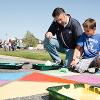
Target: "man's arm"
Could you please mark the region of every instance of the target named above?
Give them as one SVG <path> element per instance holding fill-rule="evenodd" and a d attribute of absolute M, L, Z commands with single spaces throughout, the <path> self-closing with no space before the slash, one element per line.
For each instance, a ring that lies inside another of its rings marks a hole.
<path fill-rule="evenodd" d="M 82 28 L 80 24 L 77 20 L 74 20 L 73 25 L 74 30 L 73 28 L 73 30 L 77 37 L 79 37 L 83 32 Z"/>

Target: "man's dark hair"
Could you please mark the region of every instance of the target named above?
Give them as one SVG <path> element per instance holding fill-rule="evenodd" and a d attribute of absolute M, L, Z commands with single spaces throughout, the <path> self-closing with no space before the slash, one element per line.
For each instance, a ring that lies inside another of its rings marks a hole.
<path fill-rule="evenodd" d="M 61 13 L 65 13 L 64 9 L 62 8 L 56 7 L 58 8 L 55 8 L 52 14 L 53 17 L 59 16 Z"/>

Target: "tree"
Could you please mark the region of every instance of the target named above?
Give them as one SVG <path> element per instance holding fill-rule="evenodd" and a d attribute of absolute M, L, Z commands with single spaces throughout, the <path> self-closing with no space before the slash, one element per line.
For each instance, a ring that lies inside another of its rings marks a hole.
<path fill-rule="evenodd" d="M 34 47 L 38 44 L 39 40 L 40 39 L 38 39 L 33 35 L 34 34 L 29 31 L 27 31 L 26 34 L 23 39 L 23 43 L 28 47 L 30 46 Z"/>

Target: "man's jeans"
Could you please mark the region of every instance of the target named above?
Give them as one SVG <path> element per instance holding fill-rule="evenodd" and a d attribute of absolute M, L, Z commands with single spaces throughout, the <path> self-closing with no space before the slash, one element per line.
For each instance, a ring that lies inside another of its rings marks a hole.
<path fill-rule="evenodd" d="M 61 59 L 58 52 L 65 53 L 66 55 L 64 66 L 68 67 L 69 66 L 72 59 L 74 50 L 72 49 L 67 49 L 63 47 L 62 46 L 58 41 L 56 38 L 53 38 L 49 39 L 45 38 L 44 42 L 44 46 L 52 58 L 54 62 L 61 62 Z"/>

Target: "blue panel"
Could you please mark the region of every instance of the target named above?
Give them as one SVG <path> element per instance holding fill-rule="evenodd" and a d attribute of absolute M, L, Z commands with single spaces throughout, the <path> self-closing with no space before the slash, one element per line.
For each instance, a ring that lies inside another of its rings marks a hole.
<path fill-rule="evenodd" d="M 30 72 L 16 72 L 14 73 L 0 73 L 0 80 L 15 80 L 19 78 L 21 78 L 26 75 L 32 73 Z"/>

